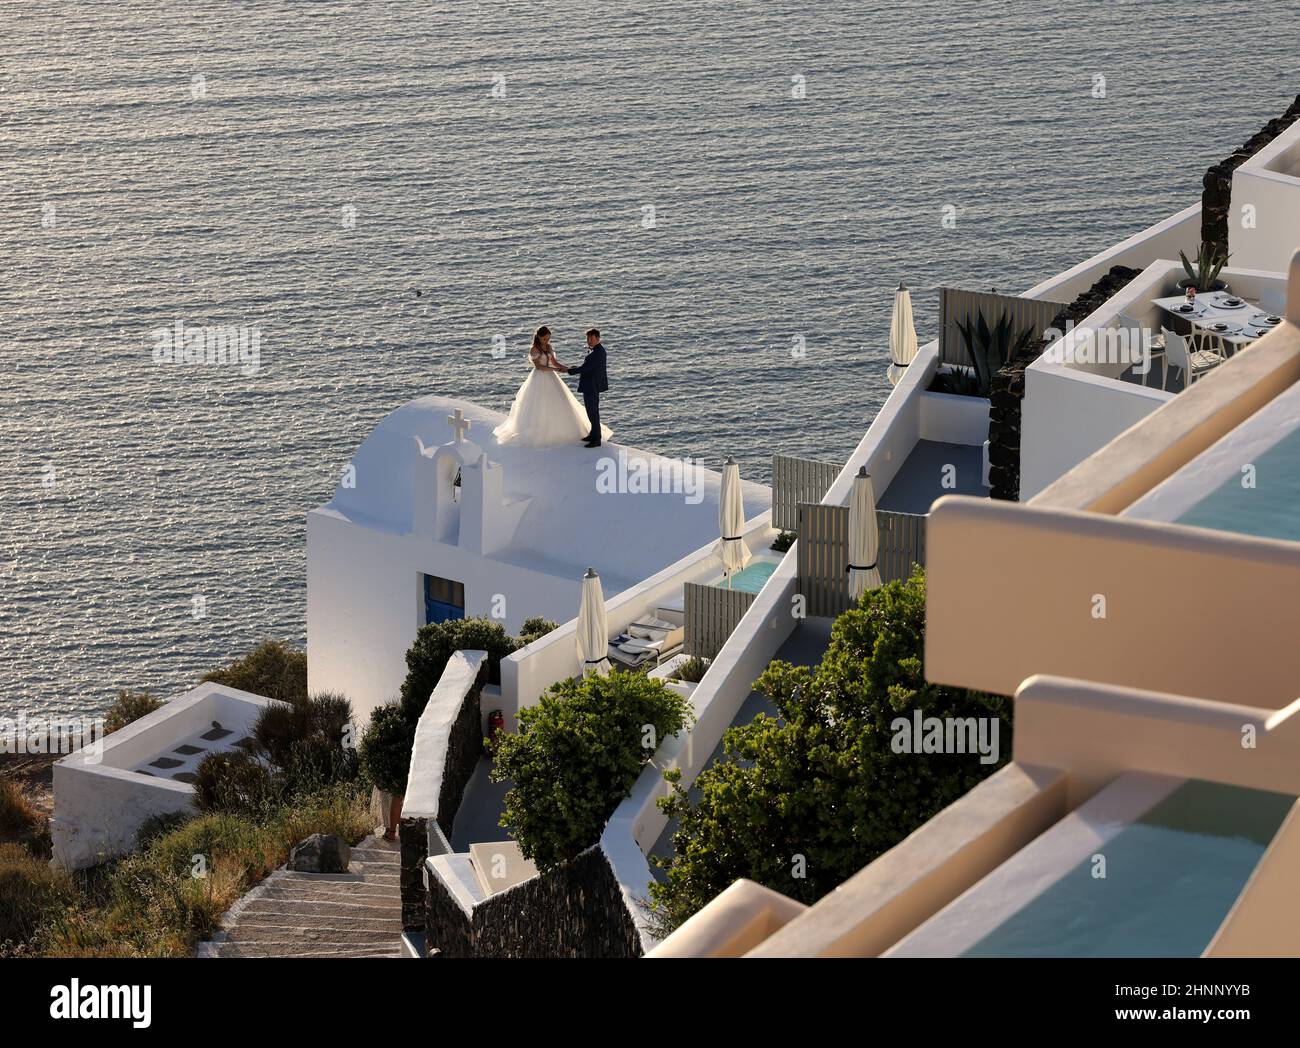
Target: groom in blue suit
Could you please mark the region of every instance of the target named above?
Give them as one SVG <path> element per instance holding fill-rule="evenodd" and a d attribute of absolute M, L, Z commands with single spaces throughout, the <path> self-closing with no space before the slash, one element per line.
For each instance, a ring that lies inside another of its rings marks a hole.
<path fill-rule="evenodd" d="M 582 364 L 567 369 L 568 373 L 579 375 L 578 390 L 582 395 L 591 430 L 584 442 L 585 447 L 600 447 L 602 434 L 599 410 L 599 395 L 608 390 L 606 362 L 606 351 L 601 343 L 599 329 L 591 328 L 586 333 L 588 352 Z"/>

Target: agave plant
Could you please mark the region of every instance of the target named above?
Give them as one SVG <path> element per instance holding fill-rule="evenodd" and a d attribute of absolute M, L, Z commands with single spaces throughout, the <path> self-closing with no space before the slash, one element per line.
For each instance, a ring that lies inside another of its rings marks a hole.
<path fill-rule="evenodd" d="M 1194 265 L 1180 249 L 1180 258 L 1189 280 L 1198 292 L 1208 292 L 1214 290 L 1221 271 L 1231 256 L 1219 250 L 1219 246 L 1211 242 L 1201 242 Z"/>
<path fill-rule="evenodd" d="M 1035 338 L 1035 332 L 1032 326 L 1016 332 L 1009 313 L 1004 311 L 991 329 L 982 313 L 977 314 L 977 324 L 971 324 L 968 318 L 957 323 L 967 352 L 973 364 L 979 395 L 987 397 L 990 393 L 993 374 L 1006 364 L 1028 350 Z"/>

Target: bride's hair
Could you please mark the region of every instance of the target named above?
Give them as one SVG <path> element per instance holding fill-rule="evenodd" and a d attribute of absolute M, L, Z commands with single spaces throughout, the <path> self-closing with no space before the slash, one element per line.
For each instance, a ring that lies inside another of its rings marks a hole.
<path fill-rule="evenodd" d="M 550 335 L 550 329 L 544 325 L 538 327 L 533 334 L 530 349 L 530 353 L 542 348 L 542 342 L 543 338 Z"/>

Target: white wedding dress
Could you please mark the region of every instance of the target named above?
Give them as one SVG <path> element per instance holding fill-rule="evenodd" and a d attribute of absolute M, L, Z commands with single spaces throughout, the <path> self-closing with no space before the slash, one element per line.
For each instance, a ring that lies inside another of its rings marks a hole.
<path fill-rule="evenodd" d="M 514 444 L 533 447 L 577 445 L 589 434 L 590 424 L 584 408 L 557 372 L 545 370 L 545 366 L 555 366 L 555 354 L 530 353 L 531 369 L 516 396 L 507 419 L 492 431 L 498 444 Z M 608 440 L 612 434 L 610 427 L 601 424 L 601 440 Z"/>

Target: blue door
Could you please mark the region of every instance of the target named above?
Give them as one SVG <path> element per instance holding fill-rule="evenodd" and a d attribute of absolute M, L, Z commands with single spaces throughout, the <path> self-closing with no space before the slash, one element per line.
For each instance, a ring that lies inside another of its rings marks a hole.
<path fill-rule="evenodd" d="M 425 624 L 439 623 L 454 619 L 464 619 L 464 588 L 462 583 L 430 575 L 424 575 Z"/>

